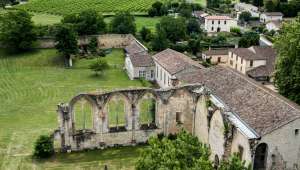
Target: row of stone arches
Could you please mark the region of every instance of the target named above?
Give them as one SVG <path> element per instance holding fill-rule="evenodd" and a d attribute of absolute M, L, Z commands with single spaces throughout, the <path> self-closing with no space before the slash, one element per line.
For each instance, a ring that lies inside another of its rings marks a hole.
<path fill-rule="evenodd" d="M 129 123 L 129 117 L 132 116 L 132 105 L 124 95 L 118 93 L 109 97 L 104 106 L 103 109 L 102 115 L 99 115 L 99 110 L 93 100 L 85 96 L 79 97 L 72 103 L 71 108 L 73 127 L 76 130 L 94 130 L 97 125 L 95 118 L 100 116 L 105 121 L 110 132 L 126 131 L 127 127 Z M 136 104 L 135 108 L 138 124 L 141 129 L 145 130 L 149 128 L 151 129 L 155 128 L 155 120 L 156 100 L 155 96 L 151 93 L 146 93 L 140 98 Z"/>

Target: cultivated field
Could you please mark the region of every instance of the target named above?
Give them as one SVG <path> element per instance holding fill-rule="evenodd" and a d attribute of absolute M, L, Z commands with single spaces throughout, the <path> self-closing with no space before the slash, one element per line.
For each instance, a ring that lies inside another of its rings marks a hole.
<path fill-rule="evenodd" d="M 65 69 L 62 65 L 57 63 L 62 63 L 55 50 L 39 50 L 32 52 L 19 55 L 9 55 L 0 50 L 0 169 L 7 169 L 11 170 L 20 169 L 98 169 L 106 164 L 113 169 L 132 169 L 141 148 L 127 148 L 88 152 L 66 155 L 58 155 L 53 159 L 40 162 L 32 161 L 31 156 L 34 142 L 40 134 L 47 134 L 53 131 L 57 126 L 57 122 L 56 105 L 61 102 L 65 102 L 69 101 L 71 97 L 81 92 L 107 89 L 122 88 L 132 86 L 143 86 L 139 81 L 129 81 L 126 74 L 122 69 L 124 60 L 124 55 L 122 50 L 114 50 L 105 58 L 112 67 L 104 73 L 103 77 L 96 77 L 91 70 L 88 69 L 88 65 L 94 60 L 80 60 L 75 63 L 75 67 L 71 69 Z"/>
<path fill-rule="evenodd" d="M 101 0 L 50 0 L 52 1 L 46 0 L 30 0 L 28 4 L 20 5 L 17 7 L 19 8 L 34 12 L 39 12 L 53 14 L 58 14 L 63 15 L 71 13 L 77 13 L 83 10 L 89 9 L 93 9 L 99 12 L 106 13 L 113 13 L 123 11 L 129 11 L 133 13 L 146 13 L 153 3 L 158 0 Z M 160 0 L 165 1 L 167 0 Z"/>

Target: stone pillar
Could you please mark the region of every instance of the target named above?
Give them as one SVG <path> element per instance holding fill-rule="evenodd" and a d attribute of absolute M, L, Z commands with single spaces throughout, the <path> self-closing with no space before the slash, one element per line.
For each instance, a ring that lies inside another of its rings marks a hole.
<path fill-rule="evenodd" d="M 58 106 L 58 110 L 57 110 L 59 117 L 60 126 L 61 140 L 61 147 L 62 151 L 69 151 L 71 150 L 71 146 L 73 142 L 72 136 L 73 132 L 73 124 L 71 115 L 69 106 L 68 106 L 64 104 L 59 104 Z"/>

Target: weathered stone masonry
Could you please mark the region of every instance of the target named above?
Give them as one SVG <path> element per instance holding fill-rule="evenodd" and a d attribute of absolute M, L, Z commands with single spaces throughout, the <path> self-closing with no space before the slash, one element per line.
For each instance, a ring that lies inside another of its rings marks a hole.
<path fill-rule="evenodd" d="M 67 104 L 59 104 L 58 109 L 59 129 L 55 131 L 55 138 L 60 144 L 62 151 L 78 151 L 86 149 L 101 148 L 117 145 L 133 145 L 137 143 L 143 143 L 147 141 L 150 136 L 160 133 L 168 134 L 173 133 L 177 133 L 182 127 L 199 138 L 200 141 L 209 145 L 212 152 L 212 159 L 222 159 L 230 154 L 232 137 L 236 129 L 227 118 L 225 110 L 211 102 L 211 95 L 209 90 L 200 84 L 192 84 L 173 88 L 163 89 L 140 88 L 138 89 L 127 89 L 101 93 L 87 93 L 76 96 Z M 115 96 L 121 96 L 125 99 L 126 123 L 125 130 L 121 131 L 111 131 L 109 127 L 108 116 L 109 113 L 106 108 L 108 102 Z M 85 99 L 92 105 L 93 115 L 93 129 L 76 129 L 76 123 L 74 120 L 74 106 L 80 99 Z M 154 127 L 146 129 L 141 129 L 141 125 L 139 122 L 139 109 L 138 104 L 143 97 L 150 94 L 156 102 Z"/>

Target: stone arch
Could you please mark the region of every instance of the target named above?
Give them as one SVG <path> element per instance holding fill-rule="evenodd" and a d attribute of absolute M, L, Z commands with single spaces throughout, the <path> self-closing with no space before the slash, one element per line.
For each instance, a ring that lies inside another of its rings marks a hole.
<path fill-rule="evenodd" d="M 98 117 L 97 116 L 98 111 L 97 104 L 95 100 L 93 100 L 93 98 L 86 94 L 81 94 L 79 95 L 74 97 L 69 103 L 69 105 L 70 111 L 69 111 L 72 122 L 72 127 L 73 131 L 87 129 L 95 131 L 96 129 Z M 84 105 L 84 108 L 81 107 Z M 77 122 L 80 121 L 82 122 Z M 81 124 L 82 126 L 79 125 Z"/>
<path fill-rule="evenodd" d="M 209 127 L 208 118 L 208 110 L 206 104 L 206 98 L 203 94 L 202 96 L 200 96 L 198 100 L 196 105 L 195 120 L 195 134 L 202 143 L 208 144 L 208 139 L 209 137 L 208 132 L 209 130 L 208 125 Z"/>
<path fill-rule="evenodd" d="M 256 147 L 255 152 L 253 168 L 255 170 L 265 170 L 267 165 L 267 161 L 268 145 L 265 143 L 261 143 Z"/>
<path fill-rule="evenodd" d="M 123 93 L 117 92 L 112 92 L 109 96 L 103 108 L 103 112 L 105 125 L 106 125 L 110 132 L 120 131 L 124 131 L 127 129 L 128 123 L 128 117 L 130 116 L 131 112 L 131 104 L 128 98 Z"/>
<path fill-rule="evenodd" d="M 156 116 L 157 97 L 153 92 L 147 91 L 138 99 L 137 106 L 138 118 L 139 124 L 141 129 L 148 129 L 155 128 Z"/>
<path fill-rule="evenodd" d="M 212 154 L 210 155 L 215 156 L 213 155 L 218 155 L 219 158 L 222 158 L 224 154 L 225 150 L 225 128 L 224 123 L 223 116 L 220 110 L 216 110 L 213 114 L 210 122 L 209 137 L 209 141 L 210 147 Z M 213 157 L 210 159 L 214 159 Z"/>

